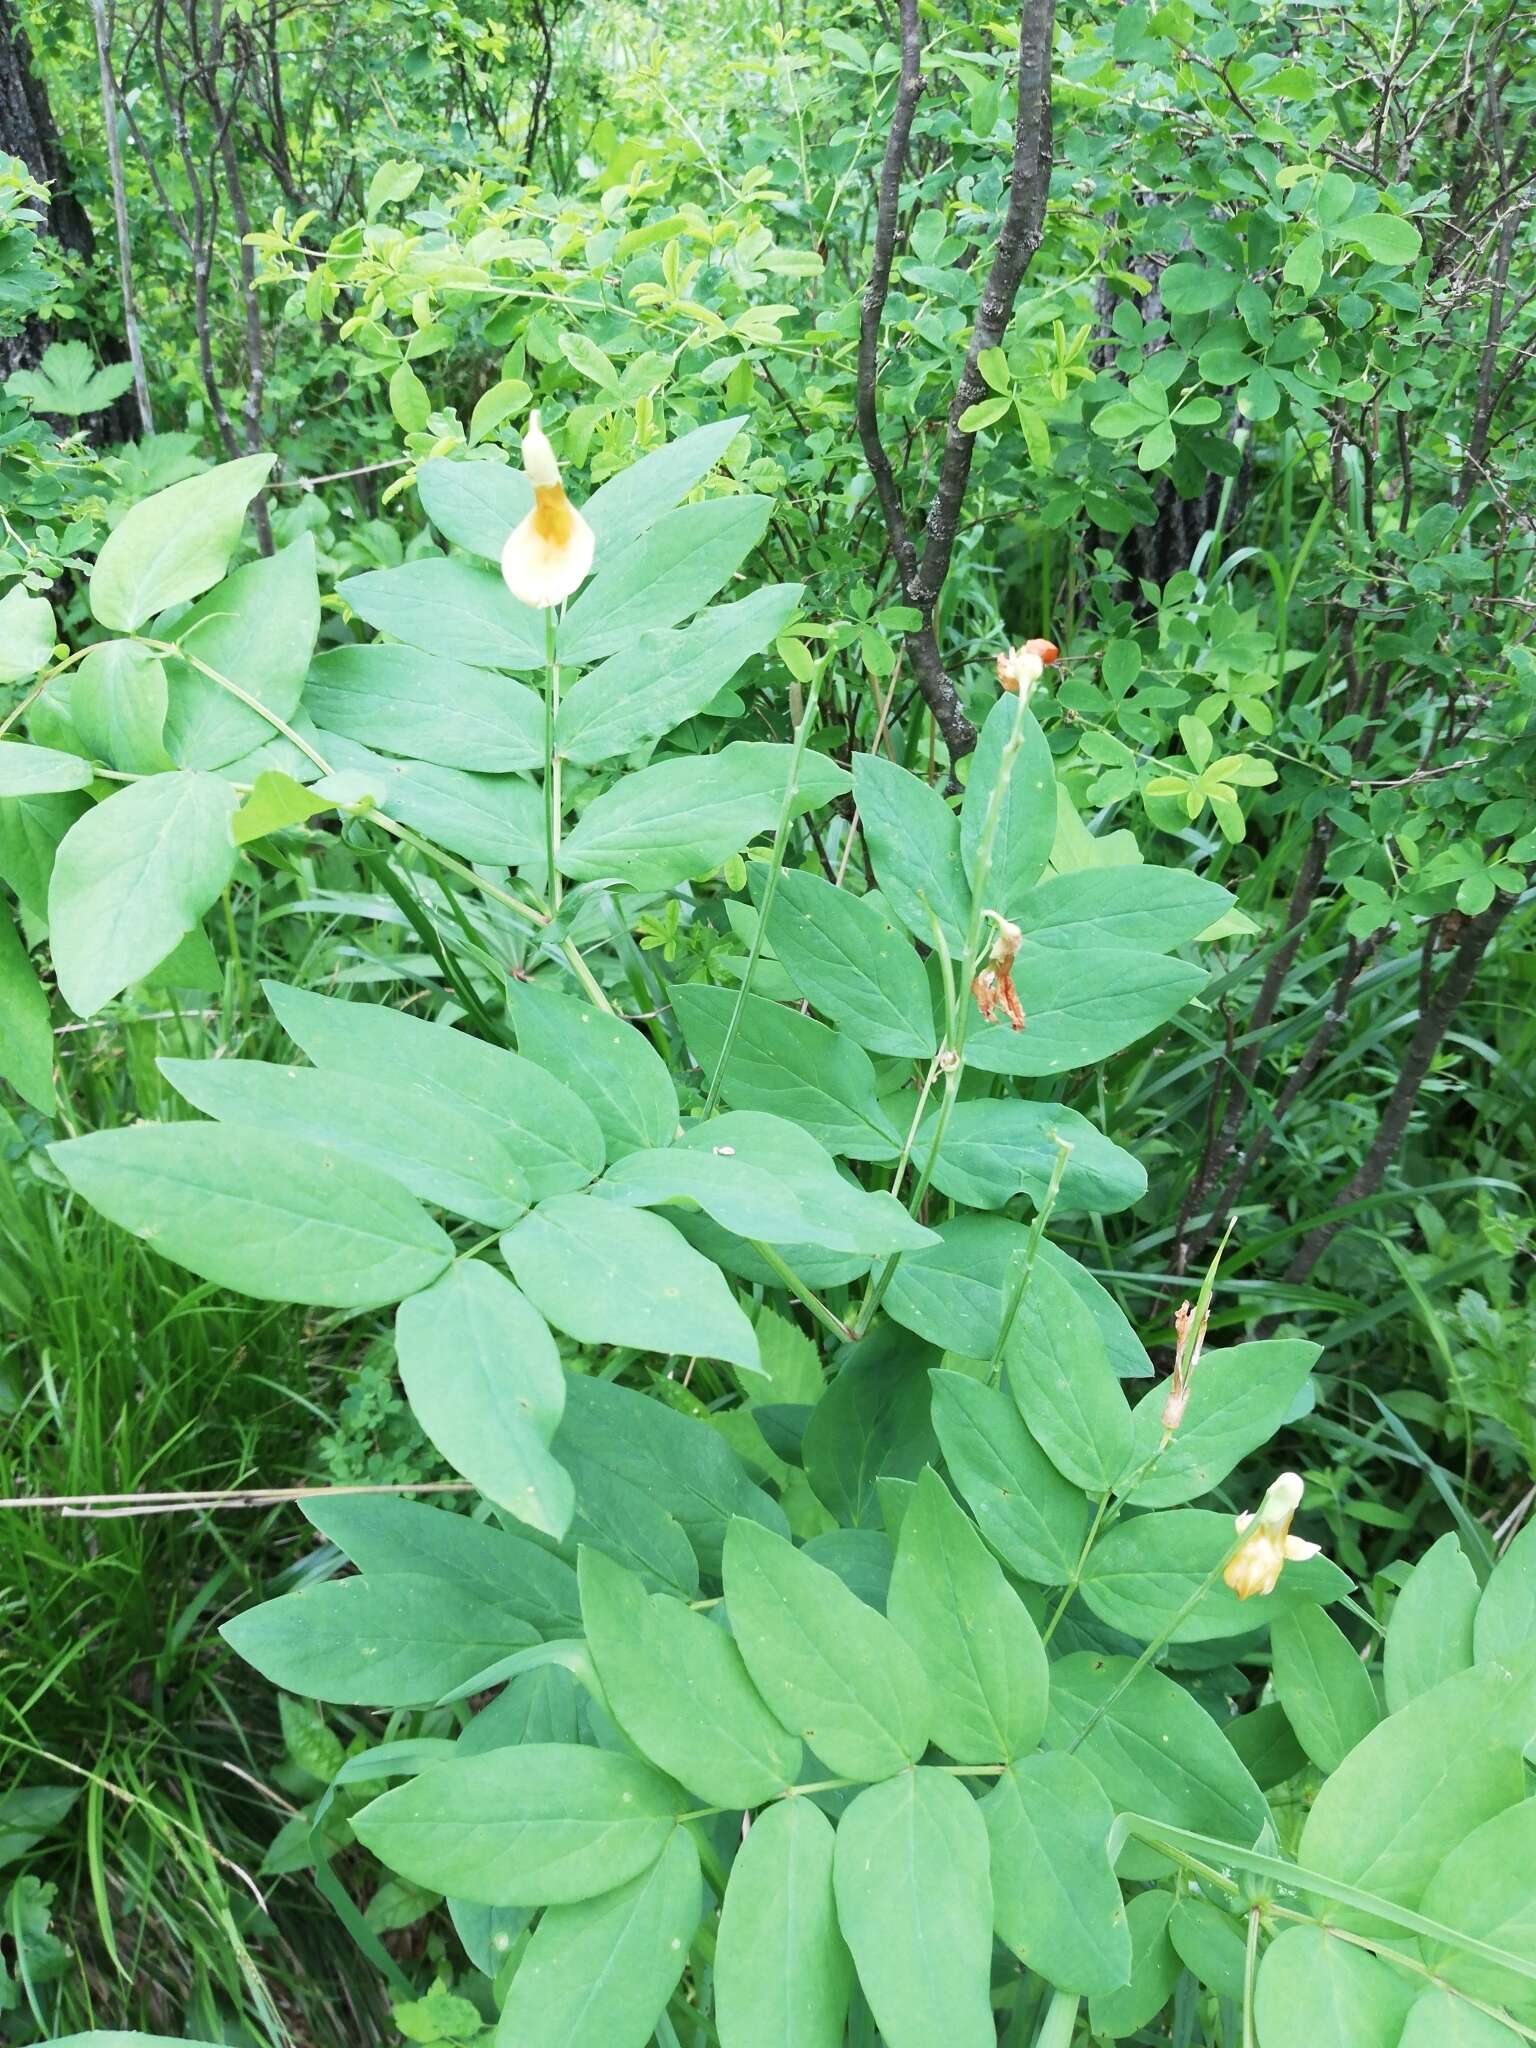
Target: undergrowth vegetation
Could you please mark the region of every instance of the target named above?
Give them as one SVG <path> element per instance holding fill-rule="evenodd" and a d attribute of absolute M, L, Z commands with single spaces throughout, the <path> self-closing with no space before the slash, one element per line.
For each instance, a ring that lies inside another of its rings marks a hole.
<path fill-rule="evenodd" d="M 725 14 L 523 0 L 492 22 L 448 2 L 0 1 L 0 2040 L 284 2047 L 403 2039 L 480 2048 L 1087 2048 L 1502 2048 L 1536 2037 L 1536 1421 L 1528 1296 L 1533 776 L 1531 30 L 1517 8 L 1151 6 Z"/>

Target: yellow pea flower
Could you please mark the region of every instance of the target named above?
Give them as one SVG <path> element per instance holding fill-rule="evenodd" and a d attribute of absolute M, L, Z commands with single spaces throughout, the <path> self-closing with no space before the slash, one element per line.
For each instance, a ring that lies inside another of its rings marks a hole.
<path fill-rule="evenodd" d="M 501 558 L 502 575 L 513 596 L 532 608 L 545 609 L 561 603 L 576 590 L 591 570 L 595 548 L 594 532 L 566 496 L 552 446 L 541 428 L 538 411 L 532 412 L 522 438 L 523 470 L 534 489 L 534 507 L 508 537 Z"/>
<path fill-rule="evenodd" d="M 1278 1583 L 1285 1561 L 1301 1561 L 1318 1554 L 1321 1546 L 1290 1535 L 1290 1524 L 1303 1495 L 1303 1482 L 1297 1474 L 1285 1472 L 1269 1488 L 1257 1514 L 1246 1513 L 1235 1518 L 1238 1532 L 1248 1531 L 1246 1538 L 1226 1565 L 1222 1578 L 1240 1600 L 1271 1594 Z"/>

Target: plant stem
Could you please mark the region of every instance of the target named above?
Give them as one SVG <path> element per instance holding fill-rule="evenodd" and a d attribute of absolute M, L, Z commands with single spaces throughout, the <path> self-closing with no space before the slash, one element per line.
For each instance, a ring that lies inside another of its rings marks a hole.
<path fill-rule="evenodd" d="M 805 706 L 795 730 L 787 780 L 773 842 L 756 930 L 702 1112 L 705 1118 L 713 1115 L 717 1108 L 726 1070 L 739 1031 L 752 981 L 762 951 L 764 937 L 776 891 L 797 792 L 806 743 L 815 724 L 821 676 L 819 669 L 811 684 Z"/>
<path fill-rule="evenodd" d="M 832 1311 L 800 1278 L 794 1270 L 771 1245 L 756 1240 L 748 1240 L 752 1248 L 774 1271 L 788 1288 L 829 1332 L 845 1342 L 855 1342 L 855 1332 Z"/>
<path fill-rule="evenodd" d="M 978 841 L 972 876 L 972 900 L 969 924 L 961 956 L 964 984 L 950 1000 L 945 1042 L 937 1059 L 945 1075 L 945 1087 L 924 1164 L 907 1207 L 915 1217 L 928 1189 L 958 1091 L 971 1006 L 965 996 L 975 967 L 986 908 L 986 897 L 998 828 L 1015 760 L 1023 744 L 1027 706 L 1026 692 L 1019 690 L 1014 721 L 1001 754 Z M 866 1295 L 854 1325 L 861 1337 L 869 1327 L 903 1254 L 891 1253 Z"/>
<path fill-rule="evenodd" d="M 1239 1535 L 1229 1549 L 1199 1584 L 1173 1617 L 1143 1650 L 1106 1699 L 1097 1707 L 1068 1746 L 1067 1753 L 1075 1752 L 1093 1729 L 1193 1612 L 1205 1595 L 1214 1585 L 1247 1539 L 1245 1531 Z"/>
<path fill-rule="evenodd" d="M 1012 1289 L 1004 1314 L 995 1346 L 989 1362 L 989 1383 L 997 1380 L 1006 1343 L 1031 1280 L 1043 1232 L 1055 1205 L 1066 1166 L 1073 1148 L 1071 1143 L 1057 1136 L 1055 1140 L 1058 1152 L 1046 1193 L 1036 1212 L 1016 1285 Z"/>
<path fill-rule="evenodd" d="M 545 764 L 544 791 L 547 894 L 552 912 L 559 913 L 562 885 L 557 865 L 561 825 L 560 764 L 555 741 L 555 728 L 559 705 L 559 668 L 556 653 L 556 616 L 554 607 L 545 610 L 546 674 L 545 709 Z"/>
<path fill-rule="evenodd" d="M 1057 1989 L 1053 1994 L 1036 2039 L 1036 2048 L 1070 2048 L 1082 1995 Z"/>
<path fill-rule="evenodd" d="M 1042 1637 L 1042 1645 L 1048 1645 L 1068 1605 L 1080 1586 L 1089 1555 L 1102 1525 L 1104 1517 L 1114 1496 L 1112 1492 L 1104 1495 L 1098 1502 L 1095 1514 L 1070 1580 L 1064 1589 Z"/>
<path fill-rule="evenodd" d="M 184 648 L 174 643 L 154 640 L 141 635 L 132 635 L 133 642 L 157 653 L 185 661 L 189 666 L 224 690 L 262 718 L 301 752 L 325 775 L 332 773 L 331 764 L 290 725 L 252 694 Z"/>
<path fill-rule="evenodd" d="M 1258 1958 L 1258 1947 L 1260 1928 L 1260 1911 L 1255 1907 L 1249 1911 L 1245 1948 L 1245 1963 L 1242 2010 L 1243 2048 L 1256 2048 L 1254 2000 Z"/>

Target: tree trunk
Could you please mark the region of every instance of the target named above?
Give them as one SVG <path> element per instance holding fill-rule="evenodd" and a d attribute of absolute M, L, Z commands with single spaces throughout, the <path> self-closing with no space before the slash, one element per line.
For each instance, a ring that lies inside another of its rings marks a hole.
<path fill-rule="evenodd" d="M 34 69 L 32 51 L 15 0 L 0 0 L 0 152 L 19 158 L 49 195 L 44 224 L 47 235 L 67 254 L 83 264 L 93 259 L 97 241 L 88 215 L 74 193 L 69 168 L 44 83 Z M 45 322 L 30 317 L 18 334 L 0 337 L 0 384 L 15 369 L 36 367 L 53 336 Z M 105 441 L 126 438 L 137 430 L 136 415 L 123 399 L 92 420 L 92 438 Z M 120 337 L 113 336 L 100 352 L 108 360 L 124 360 L 126 353 Z"/>

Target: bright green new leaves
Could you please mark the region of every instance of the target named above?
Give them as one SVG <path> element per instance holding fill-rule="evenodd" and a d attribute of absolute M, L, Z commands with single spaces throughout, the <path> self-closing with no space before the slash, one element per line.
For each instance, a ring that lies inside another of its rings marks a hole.
<path fill-rule="evenodd" d="M 698 1854 L 687 1831 L 676 1828 L 651 1869 L 611 1891 L 573 1905 L 552 1907 L 543 1917 L 515 1974 L 494 2040 L 502 2048 L 645 2048 L 682 1974 L 704 1904 Z"/>
<path fill-rule="evenodd" d="M 1308 1756 L 1324 1771 L 1334 1771 L 1347 1755 L 1376 1725 L 1381 1715 L 1370 1676 L 1341 1630 L 1322 1609 L 1309 1606 L 1278 1617 L 1270 1623 L 1275 1692 Z"/>
<path fill-rule="evenodd" d="M 962 953 L 971 910 L 960 852 L 960 821 L 936 789 L 880 755 L 859 753 L 853 764 L 854 794 L 861 825 L 881 894 L 908 931 L 924 945 L 933 945 L 935 920 L 947 951 L 954 957 Z"/>
<path fill-rule="evenodd" d="M 547 1320 L 583 1344 L 624 1344 L 659 1352 L 720 1358 L 750 1371 L 759 1369 L 756 1335 L 716 1267 L 699 1255 L 667 1222 L 645 1210 L 628 1210 L 590 1196 L 576 1194 L 549 1199 L 502 1237 L 500 1249 L 519 1285 Z"/>
<path fill-rule="evenodd" d="M 1075 1756 L 1049 1752 L 1013 1763 L 980 1805 L 990 1842 L 994 1921 L 998 1937 L 1028 1967 L 1059 1988 L 1086 1994 L 1111 1990 L 1125 1983 L 1131 1971 L 1131 1941 L 1124 1904 L 1107 1849 L 1114 1812 L 1092 1773 Z"/>
<path fill-rule="evenodd" d="M 412 1083 L 405 1072 L 396 1085 L 327 1070 L 236 1059 L 205 1060 L 163 1059 L 160 1070 L 185 1099 L 219 1122 L 299 1137 L 348 1156 L 396 1180 L 420 1200 L 497 1229 L 515 1221 L 528 1208 L 529 1190 L 505 1133 Z"/>
<path fill-rule="evenodd" d="M 569 1527 L 575 1501 L 570 1477 L 547 1449 L 565 1409 L 565 1375 L 547 1326 L 514 1285 L 483 1260 L 459 1261 L 430 1288 L 400 1304 L 394 1331 L 402 1381 L 416 1420 L 446 1460 L 488 1498 L 524 1522 L 559 1540 Z"/>
<path fill-rule="evenodd" d="M 301 1696 L 339 1703 L 389 1708 L 429 1704 L 489 1664 L 538 1640 L 533 1629 L 509 1610 L 436 1574 L 393 1573 L 324 1581 L 264 1603 L 230 1620 L 221 1631 L 237 1653 L 271 1682 Z"/>
<path fill-rule="evenodd" d="M 398 567 L 352 577 L 338 587 L 338 594 L 363 621 L 407 644 L 444 659 L 481 667 L 523 672 L 543 667 L 546 652 L 543 615 L 513 599 L 499 572 L 461 561 L 438 557 L 415 560 Z"/>
<path fill-rule="evenodd" d="M 47 599 L 30 594 L 22 584 L 16 583 L 0 599 L 0 686 L 28 680 L 49 663 L 57 638 L 53 610 Z"/>
<path fill-rule="evenodd" d="M 956 1201 L 980 1209 L 999 1209 L 1023 1190 L 1038 1204 L 1049 1186 L 1059 1155 L 1058 1136 L 1072 1147 L 1059 1184 L 1056 1214 L 1113 1213 L 1139 1200 L 1147 1190 L 1147 1175 L 1140 1162 L 1104 1137 L 1085 1117 L 1059 1104 L 1004 1097 L 963 1099 L 953 1105 L 931 1176 L 933 1185 Z M 940 1110 L 933 1107 L 920 1130 L 915 1149 L 918 1159 L 927 1159 Z"/>
<path fill-rule="evenodd" d="M 584 1631 L 611 1709 L 621 1728 L 647 1757 L 707 1803 L 727 1808 L 756 1807 L 784 1794 L 799 1774 L 803 1754 L 800 1739 L 787 1733 L 761 1701 L 732 1637 L 715 1622 L 667 1595 L 649 1595 L 638 1578 L 595 1551 L 583 1550 L 579 1566 Z"/>
<path fill-rule="evenodd" d="M 933 1422 L 952 1479 L 974 1515 L 983 1536 L 1013 1573 L 1041 1584 L 1065 1584 L 1076 1568 L 1090 1524 L 1090 1508 L 1081 1491 L 1063 1478 L 1032 1437 L 1008 1396 L 952 1370 L 933 1372 Z"/>
<path fill-rule="evenodd" d="M 169 487 L 132 507 L 104 541 L 89 581 L 91 612 L 104 627 L 131 633 L 160 610 L 198 596 L 221 578 L 238 542 L 246 508 L 263 485 L 275 459 L 263 453 L 224 463 Z"/>
<path fill-rule="evenodd" d="M 891 1623 L 850 1592 L 835 1575 L 757 1523 L 737 1519 L 727 1533 L 724 1561 L 725 1596 L 735 1638 L 757 1689 L 784 1727 L 802 1738 L 830 1772 L 861 1779 L 886 1779 L 920 1758 L 930 1735 L 930 1687 L 917 1657 Z"/>
<path fill-rule="evenodd" d="M 993 2048 L 996 2038 L 988 1992 L 993 1913 L 987 1832 L 974 1798 L 952 1775 L 918 1767 L 861 1791 L 843 1815 L 836 1832 L 834 1878 L 839 1922 L 882 2038 L 892 2048 L 930 2048 L 939 2040 L 958 2048 Z"/>
<path fill-rule="evenodd" d="M 497 674 L 404 645 L 343 645 L 320 654 L 311 665 L 304 698 L 306 711 L 323 730 L 383 751 L 444 766 L 481 772 L 509 772 L 543 763 L 543 704 L 534 691 Z"/>
<path fill-rule="evenodd" d="M 1011 918 L 1047 865 L 1056 833 L 1057 807 L 1055 777 L 1049 748 L 1035 717 L 1012 696 L 1001 696 L 984 722 L 972 759 L 960 819 L 961 852 L 966 876 L 974 882 L 978 851 L 991 798 L 999 780 L 1004 749 L 1020 716 L 1023 720 L 1023 743 L 1014 761 L 1002 800 L 983 905 Z"/>
<path fill-rule="evenodd" d="M 168 692 L 165 744 L 178 767 L 210 770 L 228 765 L 273 738 L 275 727 L 262 713 L 195 665 L 191 656 L 287 723 L 298 709 L 319 626 L 319 597 L 312 537 L 306 535 L 291 546 L 233 572 L 176 623 L 170 634 L 188 658 L 166 657 Z"/>
<path fill-rule="evenodd" d="M 0 744 L 0 798 L 23 797 L 85 788 L 96 778 L 91 762 L 73 754 L 50 748 L 12 741 Z"/>
<path fill-rule="evenodd" d="M 1004 1344 L 1008 1385 L 1031 1434 L 1064 1476 L 1098 1497 L 1110 1491 L 1127 1470 L 1132 1450 L 1131 1413 L 1110 1363 L 1104 1337 L 1092 1312 L 1058 1267 L 1036 1263 Z"/>
<path fill-rule="evenodd" d="M 791 1798 L 775 1804 L 754 1821 L 732 1865 L 721 1914 L 714 1971 L 717 2021 L 722 2048 L 842 2048 L 853 1966 L 838 1927 L 833 1888 L 834 1836 L 830 1823 L 809 1798 Z"/>
<path fill-rule="evenodd" d="M 687 756 L 664 761 L 623 778 L 591 802 L 560 850 L 559 868 L 575 880 L 619 879 L 639 888 L 665 888 L 709 872 L 776 824 L 785 795 L 793 749 L 780 743 L 734 741 L 712 757 Z M 803 757 L 792 815 L 822 804 L 849 788 L 848 775 L 824 756 L 810 751 Z"/>
<path fill-rule="evenodd" d="M 1480 1589 L 1473 1569 L 1453 1531 L 1442 1536 L 1421 1557 L 1398 1596 L 1389 1619 L 1383 1654 L 1384 1686 L 1388 1711 L 1393 1713 L 1456 1672 L 1470 1667 L 1474 1660 L 1474 1622 Z"/>
<path fill-rule="evenodd" d="M 69 691 L 69 714 L 80 740 L 92 757 L 127 773 L 152 774 L 173 766 L 164 739 L 169 697 L 166 670 L 158 654 L 129 640 L 104 641 L 91 649 L 76 671 Z"/>
<path fill-rule="evenodd" d="M 53 1145 L 49 1154 L 72 1187 L 108 1218 L 196 1274 L 259 1298 L 359 1309 L 392 1303 L 431 1284 L 452 1260 L 452 1244 L 434 1221 L 392 1180 L 340 1154 L 284 1135 L 235 1126 L 188 1122 L 101 1132 Z"/>
<path fill-rule="evenodd" d="M 510 533 L 534 507 L 532 488 L 522 471 L 499 462 L 450 460 L 436 457 L 421 464 L 416 471 L 416 485 L 424 512 L 445 539 L 486 560 L 497 564 Z"/>
<path fill-rule="evenodd" d="M 1426 1916 L 1483 1943 L 1506 1951 L 1536 1967 L 1536 1800 L 1527 1798 L 1477 1827 L 1449 1853 L 1431 1878 L 1418 1909 Z M 1478 1999 L 1504 2008 L 1528 2026 L 1536 2024 L 1536 1980 L 1442 1942 L 1426 1942 L 1426 1958 L 1437 1976 Z"/>
<path fill-rule="evenodd" d="M 930 1680 L 932 1740 L 958 1763 L 983 1764 L 1028 1756 L 1038 1743 L 1046 1721 L 1048 1678 L 1045 1654 L 1033 1621 L 972 1524 L 931 1468 L 919 1476 L 916 1495 L 902 1522 L 887 1606 L 888 1617 L 915 1651 Z"/>
<path fill-rule="evenodd" d="M 610 1162 L 636 1150 L 669 1145 L 678 1130 L 677 1092 L 666 1064 L 641 1031 L 614 1016 L 532 982 L 511 982 L 507 997 L 520 1052 L 569 1088 L 589 1109 L 601 1132 Z"/>
<path fill-rule="evenodd" d="M 936 1046 L 931 997 L 926 975 L 914 948 L 874 904 L 807 873 L 786 869 L 781 875 L 765 933 L 775 956 L 804 996 L 849 1037 L 874 1052 L 915 1057 L 930 1057 Z"/>
<path fill-rule="evenodd" d="M 1259 2048 L 1397 2048 L 1409 2008 L 1413 2005 L 1422 1980 L 1317 1927 L 1292 1927 L 1279 1934 L 1265 1953 L 1259 1967 L 1255 2003 Z"/>
<path fill-rule="evenodd" d="M 794 1245 L 805 1244 L 870 1256 L 920 1247 L 935 1240 L 887 1191 L 865 1191 L 838 1173 L 831 1156 L 806 1132 L 784 1119 L 750 1111 L 737 1111 L 687 1125 L 668 1150 L 631 1153 L 612 1167 L 598 1190 L 614 1200 L 649 1206 L 678 1201 L 694 1203 L 724 1227 L 744 1237 Z"/>
<path fill-rule="evenodd" d="M 902 1139 L 877 1097 L 875 1072 L 866 1052 L 842 1035 L 782 1005 L 748 995 L 723 1085 L 723 1097 L 734 1109 L 767 1111 L 801 1126 L 829 1151 L 853 1159 L 885 1160 L 897 1157 Z M 679 984 L 673 988 L 673 1003 L 691 1053 L 707 1078 L 716 1070 L 737 995 L 728 989 Z"/>
<path fill-rule="evenodd" d="M 1298 1852 L 1299 1865 L 1415 1910 L 1442 1860 L 1471 1830 L 1521 1799 L 1526 1789 L 1522 1753 L 1536 1721 L 1536 1676 L 1528 1654 L 1520 1674 L 1491 1663 L 1455 1675 L 1388 1718 L 1354 1748 L 1321 1789 L 1306 1822 Z M 1370 1929 L 1376 1922 L 1350 1908 L 1330 1907 L 1330 1914 L 1346 1926 Z"/>
<path fill-rule="evenodd" d="M 1494 1658 L 1509 1662 L 1536 1640 L 1536 1522 L 1531 1522 L 1518 1534 L 1495 1566 L 1479 1603 L 1474 1624 L 1474 1651 L 1478 1662 Z"/>
<path fill-rule="evenodd" d="M 1192 1381 L 1184 1416 L 1174 1437 L 1160 1451 L 1167 1387 L 1154 1387 L 1137 1406 L 1134 1417 L 1134 1465 L 1157 1459 L 1129 1497 L 1138 1506 L 1175 1507 L 1197 1499 L 1221 1483 L 1240 1461 L 1268 1441 L 1292 1412 L 1321 1349 L 1317 1345 L 1284 1338 L 1204 1351 Z"/>
<path fill-rule="evenodd" d="M 1131 1679 L 1132 1659 L 1075 1652 L 1052 1663 L 1047 1739 L 1053 1749 L 1072 1749 L 1097 1779 L 1116 1812 L 1132 1812 L 1244 1846 L 1253 1844 L 1268 1819 L 1268 1807 L 1256 1783 L 1210 1714 L 1175 1681 L 1148 1667 Z"/>
<path fill-rule="evenodd" d="M 710 474 L 744 424 L 744 416 L 738 415 L 699 427 L 640 458 L 606 481 L 581 508 L 597 539 L 601 556 L 611 559 L 647 530 Z"/>
<path fill-rule="evenodd" d="M 1325 1556 L 1287 1564 L 1274 1591 L 1258 1600 L 1241 1601 L 1219 1577 L 1207 1587 L 1204 1582 L 1221 1567 L 1238 1539 L 1231 1520 L 1220 1514 L 1191 1509 L 1129 1516 L 1101 1537 L 1089 1555 L 1082 1581 L 1083 1598 L 1101 1620 L 1144 1642 L 1166 1631 L 1173 1642 L 1207 1641 L 1245 1634 L 1299 1605 L 1337 1600 L 1350 1590 L 1349 1578 Z M 1184 1610 L 1198 1592 L 1192 1610 Z"/>
<path fill-rule="evenodd" d="M 1127 1917 L 1133 1956 L 1130 1979 L 1117 1989 L 1092 1996 L 1090 2003 L 1090 2023 L 1095 2035 L 1116 2039 L 1135 2034 L 1154 2019 L 1172 1994 L 1181 1966 L 1169 1936 L 1169 1923 L 1174 1901 L 1170 1892 L 1156 1890 L 1139 1893 L 1128 1902 Z"/>
<path fill-rule="evenodd" d="M 394 1087 L 406 1075 L 412 1086 L 449 1100 L 501 1134 L 512 1149 L 534 1201 L 583 1187 L 601 1171 L 604 1157 L 602 1135 L 590 1111 L 576 1094 L 531 1060 L 471 1038 L 466 1033 L 382 1006 L 320 996 L 268 981 L 262 988 L 285 1030 L 317 1066 Z"/>
<path fill-rule="evenodd" d="M 239 799 L 230 785 L 214 775 L 181 771 L 147 777 L 85 813 L 65 834 L 54 863 L 48 898 L 48 919 L 55 972 L 61 993 L 79 1016 L 90 1016 L 129 985 L 157 967 L 217 899 L 234 874 L 237 855 L 229 824 Z"/>
<path fill-rule="evenodd" d="M 766 497 L 740 496 L 704 500 L 666 513 L 616 555 L 600 548 L 592 580 L 570 607 L 559 630 L 560 660 L 581 666 L 632 645 L 643 631 L 668 628 L 702 608 L 723 586 L 765 530 L 773 502 Z"/>
<path fill-rule="evenodd" d="M 380 1796 L 353 1819 L 357 1835 L 390 1869 L 430 1889 L 483 1905 L 528 1906 L 576 1902 L 626 1882 L 655 1863 L 673 1833 L 681 1806 L 678 1788 L 643 1762 L 620 1752 L 576 1745 L 527 1743 L 451 1759 Z"/>
<path fill-rule="evenodd" d="M 565 759 L 592 766 L 650 743 L 705 709 L 750 657 L 766 648 L 792 619 L 800 593 L 800 585 L 779 585 L 762 588 L 736 603 L 710 608 L 682 632 L 652 629 L 575 682 L 560 704 L 556 727 L 556 746 Z"/>
<path fill-rule="evenodd" d="M 45 1115 L 53 1115 L 56 1105 L 53 1077 L 54 1043 L 49 1003 L 11 916 L 0 913 L 0 1073 L 28 1103 Z"/>

